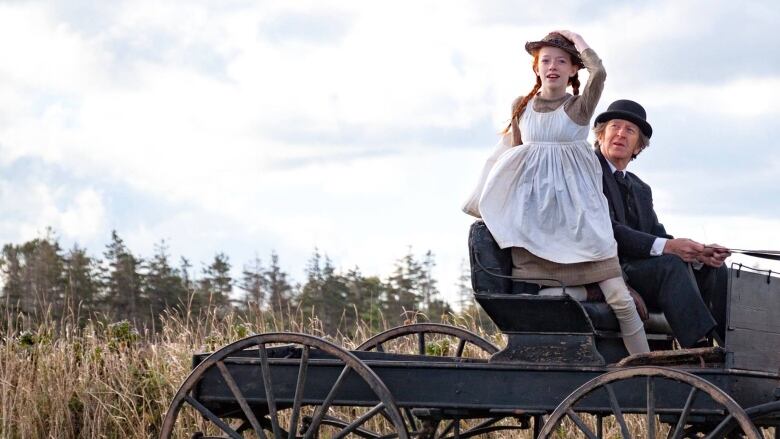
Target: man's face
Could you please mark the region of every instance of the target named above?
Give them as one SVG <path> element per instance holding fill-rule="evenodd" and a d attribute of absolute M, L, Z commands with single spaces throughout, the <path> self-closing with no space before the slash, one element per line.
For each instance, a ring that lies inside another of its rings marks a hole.
<path fill-rule="evenodd" d="M 639 150 L 640 131 L 638 126 L 631 122 L 620 119 L 613 119 L 606 122 L 606 127 L 602 134 L 598 138 L 601 152 L 612 164 L 623 163 L 627 164 L 631 159 L 634 154 L 638 154 Z"/>

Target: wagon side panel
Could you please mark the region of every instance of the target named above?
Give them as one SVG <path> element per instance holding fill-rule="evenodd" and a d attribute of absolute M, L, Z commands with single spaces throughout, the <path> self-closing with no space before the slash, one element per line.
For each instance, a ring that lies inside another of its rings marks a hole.
<path fill-rule="evenodd" d="M 769 272 L 753 271 L 744 267 L 730 270 L 729 287 L 729 319 L 726 336 L 726 349 L 730 354 L 727 359 L 727 367 L 739 369 L 764 371 L 776 374 L 780 368 L 780 279 Z"/>

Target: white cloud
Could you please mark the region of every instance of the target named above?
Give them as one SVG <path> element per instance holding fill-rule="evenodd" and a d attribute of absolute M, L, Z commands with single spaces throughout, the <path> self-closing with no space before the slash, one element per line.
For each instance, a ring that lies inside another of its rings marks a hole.
<path fill-rule="evenodd" d="M 30 175 L 27 186 L 4 180 L 3 207 L 28 212 L 0 222 L 0 241 L 19 242 L 49 225 L 75 239 L 86 240 L 115 226 L 139 252 L 147 252 L 158 239 L 168 239 L 174 252 L 205 260 L 218 250 L 247 254 L 272 248 L 300 262 L 317 245 L 342 266 L 360 265 L 366 273 L 386 273 L 411 243 L 420 254 L 429 248 L 437 254 L 442 289 L 451 288 L 465 254 L 465 240 L 469 219 L 458 211 L 506 118 L 511 100 L 531 89 L 533 77 L 523 45 L 555 27 L 568 27 L 583 34 L 604 59 L 609 77 L 600 110 L 612 99 L 628 95 L 643 101 L 651 115 L 672 108 L 682 113 L 711 112 L 736 121 L 778 113 L 780 80 L 764 70 L 751 70 L 701 82 L 686 71 L 718 72 L 718 63 L 698 58 L 702 35 L 713 36 L 708 55 L 727 42 L 728 32 L 719 37 L 724 18 L 735 11 L 725 3 L 663 2 L 650 5 L 598 5 L 598 17 L 577 18 L 589 8 L 574 2 L 558 2 L 564 12 L 559 18 L 533 7 L 520 18 L 511 3 L 437 2 L 319 2 L 220 4 L 205 2 L 159 2 L 143 0 L 84 10 L 85 14 L 33 2 L 0 4 L 0 141 L 0 162 L 7 166 L 19 160 L 39 160 L 67 176 Z M 126 213 L 104 200 L 123 200 L 110 192 L 118 188 L 136 193 L 162 212 L 139 212 L 132 225 L 117 217 Z M 666 176 L 654 180 L 659 206 L 684 206 L 683 202 Z M 443 148 L 448 133 L 461 133 L 474 139 Z M 646 57 L 670 52 L 668 65 Z M 651 152 L 666 163 L 670 156 L 655 146 Z M 743 17 L 761 24 L 761 17 L 747 11 Z M 777 8 L 766 2 L 764 17 Z M 750 89 L 750 105 L 740 105 Z M 422 137 L 445 139 L 434 145 Z M 61 183 L 60 179 L 76 177 L 78 182 Z"/>
<path fill-rule="evenodd" d="M 5 238 L 14 242 L 33 239 L 41 235 L 49 226 L 60 236 L 70 241 L 89 242 L 106 233 L 105 222 L 106 211 L 101 193 L 91 188 L 76 189 L 72 186 L 57 184 L 25 178 L 17 181 L 0 180 L 0 202 L 4 207 L 4 217 L 0 222 L 0 229 Z"/>
<path fill-rule="evenodd" d="M 43 91 L 54 93 L 76 93 L 84 87 L 91 87 L 95 79 L 94 74 L 104 60 L 98 47 L 84 40 L 67 24 L 56 20 L 44 4 L 29 2 L 0 5 L 0 27 L 3 36 L 0 40 L 0 50 L 3 54 L 3 60 L 0 64 L 0 74 L 4 79 L 5 87 L 10 86 L 22 88 L 29 92 Z"/>
<path fill-rule="evenodd" d="M 105 229 L 105 208 L 101 194 L 94 190 L 90 189 L 85 189 L 76 194 L 73 198 L 72 203 L 59 213 L 60 218 L 55 224 L 61 225 L 56 229 L 62 231 L 67 237 L 80 241 L 86 241 L 91 240 L 102 234 Z"/>
<path fill-rule="evenodd" d="M 636 95 L 636 99 L 648 107 L 661 109 L 666 108 L 676 111 L 698 113 L 706 113 L 714 116 L 719 114 L 737 119 L 750 119 L 758 116 L 769 117 L 780 113 L 780 76 L 776 77 L 747 77 L 716 84 L 706 84 L 688 83 L 655 85 L 642 90 Z M 746 93 L 749 89 L 757 92 L 751 93 L 749 105 L 739 104 L 746 100 Z"/>

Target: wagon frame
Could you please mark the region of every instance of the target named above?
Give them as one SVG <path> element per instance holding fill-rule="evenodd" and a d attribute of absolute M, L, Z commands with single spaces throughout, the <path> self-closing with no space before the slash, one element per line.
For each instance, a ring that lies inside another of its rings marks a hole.
<path fill-rule="evenodd" d="M 577 433 L 589 438 L 603 438 L 604 418 L 612 418 L 622 437 L 631 437 L 625 414 L 641 414 L 647 437 L 657 437 L 659 426 L 667 425 L 669 438 L 708 437 L 762 437 L 760 429 L 773 428 L 775 439 L 780 437 L 780 295 L 776 293 L 780 280 L 770 272 L 739 266 L 730 267 L 728 334 L 723 347 L 654 352 L 627 357 L 617 333 L 599 328 L 593 309 L 568 297 L 551 297 L 485 292 L 476 292 L 477 299 L 508 340 L 503 349 L 467 330 L 446 325 L 418 324 L 394 328 L 376 336 L 351 351 L 309 334 L 272 333 L 249 336 L 210 354 L 195 354 L 193 369 L 176 394 L 164 419 L 161 437 L 242 437 L 252 431 L 256 437 L 286 439 L 354 436 L 369 439 L 392 438 L 460 438 L 530 429 L 535 437 L 552 437 L 565 419 Z M 179 412 L 187 406 L 195 409 L 219 436 L 177 425 Z M 427 340 L 434 336 L 447 336 L 456 340 L 453 356 L 427 355 Z M 406 354 L 386 351 L 385 346 L 402 337 L 411 337 L 418 353 Z M 557 322 L 540 323 L 535 314 L 564 316 Z M 463 354 L 469 348 L 491 358 L 471 358 Z M 668 334 L 649 332 L 650 336 L 668 340 Z"/>

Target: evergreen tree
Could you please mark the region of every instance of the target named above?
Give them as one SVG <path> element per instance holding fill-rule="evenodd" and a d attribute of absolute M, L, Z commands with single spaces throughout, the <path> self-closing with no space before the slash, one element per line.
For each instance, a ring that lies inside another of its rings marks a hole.
<path fill-rule="evenodd" d="M 347 299 L 349 295 L 349 289 L 347 285 L 347 279 L 339 273 L 337 273 L 330 258 L 325 257 L 325 267 L 323 267 L 323 273 L 325 276 L 325 281 L 323 295 L 325 306 L 324 310 L 326 327 L 330 329 L 334 334 L 337 329 L 343 332 L 347 329 L 344 319 L 346 318 L 348 304 Z"/>
<path fill-rule="evenodd" d="M 336 334 L 339 330 L 344 331 L 347 327 L 343 324 L 347 314 L 347 298 L 349 294 L 349 288 L 347 284 L 347 279 L 336 271 L 330 258 L 326 256 L 322 257 L 316 248 L 307 265 L 307 280 L 301 290 L 299 305 L 305 314 L 314 315 L 320 320 L 325 331 L 330 334 Z"/>
<path fill-rule="evenodd" d="M 328 333 L 335 334 L 337 330 L 345 330 L 340 324 L 345 314 L 348 291 L 346 280 L 344 277 L 336 272 L 331 260 L 326 255 L 322 271 L 322 319 L 324 328 Z"/>
<path fill-rule="evenodd" d="M 306 282 L 301 288 L 300 294 L 298 298 L 298 306 L 305 315 L 312 315 L 322 311 L 323 307 L 323 296 L 324 278 L 321 263 L 321 256 L 316 248 L 314 252 L 307 263 L 306 272 Z"/>
<path fill-rule="evenodd" d="M 229 307 L 233 285 L 230 262 L 225 253 L 218 253 L 202 271 L 202 279 L 192 275 L 192 264 L 182 256 L 178 268 L 171 266 L 167 245 L 162 241 L 156 245 L 153 256 L 146 261 L 132 254 L 116 231 L 112 231 L 110 243 L 106 247 L 103 261 L 91 257 L 76 244 L 64 254 L 52 232 L 48 230 L 46 236 L 18 245 L 6 244 L 0 254 L 0 293 L 4 302 L 23 312 L 33 316 L 41 309 L 51 310 L 53 317 L 58 318 L 69 309 L 79 310 L 79 315 L 88 316 L 93 312 L 103 312 L 110 320 L 127 319 L 138 325 L 151 325 L 167 307 L 187 304 L 192 297 L 192 315 L 197 316 L 202 305 Z M 243 290 L 242 305 L 286 313 L 291 305 L 296 305 L 306 312 L 316 315 L 328 333 L 352 333 L 362 322 L 375 330 L 390 324 L 397 324 L 413 318 L 413 313 L 424 312 L 432 320 L 452 311 L 447 303 L 439 298 L 438 283 L 432 273 L 436 265 L 433 252 L 429 250 L 419 260 L 409 247 L 407 254 L 397 260 L 392 273 L 385 282 L 375 276 L 364 276 L 357 267 L 344 273 L 337 270 L 332 260 L 315 249 L 306 267 L 306 283 L 301 287 L 295 284 L 280 267 L 278 255 L 272 250 L 269 265 L 265 266 L 257 256 L 244 267 L 237 285 Z M 466 311 L 473 302 L 468 269 L 464 262 L 457 284 L 460 308 Z"/>
<path fill-rule="evenodd" d="M 446 316 L 454 312 L 449 303 L 443 300 L 439 299 L 434 299 L 430 304 L 426 310 L 428 317 L 431 321 L 438 322 L 442 321 L 442 317 Z"/>
<path fill-rule="evenodd" d="M 155 252 L 151 259 L 145 263 L 146 272 L 144 285 L 145 295 L 148 298 L 152 313 L 155 316 L 157 324 L 163 311 L 169 308 L 186 306 L 187 300 L 187 291 L 183 280 L 178 270 L 172 266 L 169 261 L 168 248 L 164 240 L 155 245 Z"/>
<path fill-rule="evenodd" d="M 4 302 L 9 304 L 10 308 L 15 312 L 32 313 L 36 304 L 31 294 L 25 294 L 25 287 L 23 269 L 23 256 L 20 251 L 19 247 L 11 244 L 6 244 L 3 248 L 0 264 L 2 271 L 3 296 Z"/>
<path fill-rule="evenodd" d="M 27 295 L 33 299 L 36 308 L 42 312 L 51 312 L 53 317 L 57 319 L 63 315 L 64 307 L 65 284 L 63 274 L 63 268 L 64 262 L 60 246 L 51 229 L 47 229 L 46 237 L 42 238 L 37 238 L 20 246 L 22 269 L 23 294 Z"/>
<path fill-rule="evenodd" d="M 463 312 L 476 305 L 475 304 L 471 282 L 471 270 L 465 259 L 461 261 L 460 274 L 455 284 L 458 303 L 461 312 Z"/>
<path fill-rule="evenodd" d="M 387 294 L 387 285 L 376 276 L 364 277 L 361 273 L 359 267 L 349 270 L 345 276 L 346 288 L 346 303 L 351 304 L 355 309 L 346 311 L 344 323 L 347 329 L 347 333 L 355 333 L 351 328 L 356 328 L 359 322 L 367 326 L 373 331 L 377 331 L 382 328 L 383 318 L 382 310 L 383 308 L 382 298 Z"/>
<path fill-rule="evenodd" d="M 268 284 L 268 296 L 269 308 L 271 311 L 280 312 L 287 310 L 293 295 L 293 288 L 288 279 L 288 274 L 284 272 L 280 269 L 278 256 L 273 250 L 270 259 L 270 266 L 266 269 L 265 274 Z"/>
<path fill-rule="evenodd" d="M 200 305 L 201 307 L 195 280 L 192 275 L 192 265 L 189 259 L 183 256 L 179 260 L 179 271 L 183 288 L 185 292 L 185 298 L 184 303 L 186 304 L 185 309 L 193 315 L 198 315 L 200 312 Z"/>
<path fill-rule="evenodd" d="M 254 307 L 257 309 L 262 309 L 266 298 L 266 294 L 268 287 L 268 279 L 267 281 L 265 270 L 259 257 L 256 255 L 250 265 L 245 265 L 242 272 L 242 277 L 239 286 L 245 292 L 244 297 L 244 304 L 247 309 Z"/>
<path fill-rule="evenodd" d="M 396 262 L 394 271 L 388 280 L 389 287 L 386 293 L 386 299 L 385 308 L 388 316 L 393 323 L 405 323 L 409 316 L 408 313 L 413 313 L 419 310 L 422 297 L 420 293 L 420 280 L 422 276 L 422 266 L 415 258 L 410 247 L 409 252 L 403 257 Z"/>
<path fill-rule="evenodd" d="M 4 246 L 0 260 L 2 266 L 3 288 L 3 295 L 13 311 L 31 315 L 40 312 L 40 318 L 47 311 L 53 319 L 60 319 L 70 307 L 76 308 L 83 294 L 92 299 L 97 290 L 90 287 L 90 277 L 94 274 L 87 270 L 81 275 L 80 283 L 88 289 L 75 290 L 69 278 L 71 263 L 63 254 L 59 244 L 51 229 L 47 229 L 46 236 L 18 245 L 8 244 Z"/>
<path fill-rule="evenodd" d="M 86 318 L 92 313 L 98 310 L 98 303 L 101 291 L 100 286 L 100 277 L 98 263 L 91 257 L 87 255 L 86 250 L 74 244 L 73 248 L 64 256 L 65 297 L 66 307 L 72 310 L 79 310 L 85 314 L 83 317 Z"/>
<path fill-rule="evenodd" d="M 180 259 L 180 263 L 179 270 L 183 286 L 188 296 L 194 293 L 194 282 L 191 276 L 190 272 L 192 268 L 191 262 L 186 258 L 182 256 Z"/>
<path fill-rule="evenodd" d="M 139 268 L 142 261 L 131 253 L 114 229 L 111 234 L 111 241 L 107 246 L 104 256 L 107 267 L 103 274 L 103 286 L 105 291 L 104 302 L 107 313 L 112 320 L 128 319 L 138 325 L 144 325 L 150 322 L 151 315 L 147 301 L 142 292 L 142 278 L 139 272 Z"/>
<path fill-rule="evenodd" d="M 210 305 L 210 306 L 225 307 L 229 306 L 233 282 L 229 272 L 231 268 L 228 257 L 223 253 L 217 253 L 210 265 L 205 268 L 203 272 L 203 278 L 199 281 L 200 287 L 199 295 L 201 296 L 201 301 Z"/>
<path fill-rule="evenodd" d="M 428 250 L 425 255 L 422 263 L 420 266 L 418 284 L 426 312 L 430 312 L 432 303 L 435 300 L 439 293 L 436 280 L 433 276 L 432 271 L 436 264 L 432 251 Z"/>

